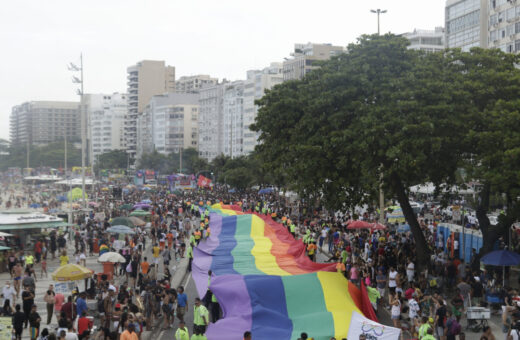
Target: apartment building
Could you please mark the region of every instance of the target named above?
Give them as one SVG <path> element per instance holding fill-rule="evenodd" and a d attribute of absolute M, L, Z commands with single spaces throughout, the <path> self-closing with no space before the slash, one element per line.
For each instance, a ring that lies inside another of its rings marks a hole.
<path fill-rule="evenodd" d="M 193 76 L 183 76 L 178 79 L 175 84 L 177 93 L 198 93 L 201 88 L 205 86 L 209 86 L 214 85 L 218 83 L 218 78 L 213 78 L 208 75 L 195 75 Z"/>
<path fill-rule="evenodd" d="M 503 1 L 501 0 L 447 0 L 445 8 L 445 48 L 460 48 L 464 51 L 469 51 L 470 48 L 477 47 L 488 48 L 489 1 Z"/>
<path fill-rule="evenodd" d="M 89 158 L 94 164 L 99 155 L 114 150 L 125 150 L 124 139 L 124 126 L 127 109 L 127 94 L 114 93 L 112 94 L 84 94 L 84 108 L 87 114 L 88 120 L 88 129 L 87 131 Z"/>
<path fill-rule="evenodd" d="M 444 44 L 444 37 L 445 35 L 443 27 L 437 27 L 433 30 L 416 29 L 412 32 L 404 33 L 402 36 L 408 39 L 410 42 L 408 49 L 425 51 L 430 53 L 443 51 L 445 49 Z"/>
<path fill-rule="evenodd" d="M 29 101 L 13 107 L 10 117 L 10 139 L 13 144 L 24 144 L 28 142 L 31 144 L 42 145 L 58 141 L 63 141 L 65 137 L 70 141 L 80 141 L 81 137 L 81 124 L 79 102 L 55 101 Z"/>
<path fill-rule="evenodd" d="M 182 149 L 191 148 L 198 149 L 198 130 L 199 98 L 199 94 L 188 94 L 169 93 L 165 94 L 152 96 L 142 115 L 138 117 L 138 159 L 142 154 L 155 150 L 162 154 L 177 153 Z"/>
<path fill-rule="evenodd" d="M 489 48 L 497 48 L 509 53 L 516 53 L 520 52 L 520 2 L 509 0 L 490 0 L 489 5 L 489 37 L 488 44 Z"/>
<path fill-rule="evenodd" d="M 295 44 L 293 53 L 291 53 L 292 58 L 286 59 L 283 63 L 283 77 L 284 81 L 290 80 L 301 79 L 309 72 L 317 68 L 316 62 L 330 59 L 331 57 L 345 52 L 345 48 L 341 46 L 335 46 L 331 44 L 320 44 L 309 43 L 305 44 Z"/>
<path fill-rule="evenodd" d="M 199 132 L 199 156 L 209 161 L 213 160 L 214 158 L 223 153 L 223 113 L 224 107 L 223 105 L 226 86 L 229 82 L 225 80 L 221 83 L 220 83 L 200 89 L 199 108 L 199 118 L 198 122 Z"/>
<path fill-rule="evenodd" d="M 144 109 L 154 95 L 164 94 L 170 92 L 175 92 L 175 68 L 172 66 L 166 66 L 164 61 L 143 60 L 134 65 L 127 68 L 128 102 L 128 109 L 125 121 L 124 132 L 125 147 L 131 158 L 135 160 L 137 141 L 137 120 L 139 115 L 143 113 Z"/>
<path fill-rule="evenodd" d="M 257 144 L 259 133 L 250 130 L 249 126 L 254 123 L 258 112 L 258 107 L 255 103 L 255 100 L 260 99 L 264 96 L 265 91 L 283 82 L 283 63 L 271 63 L 270 66 L 260 70 L 251 70 L 247 72 L 247 78 L 244 85 L 243 114 L 243 129 L 242 134 L 243 138 L 242 143 L 241 152 L 236 154 L 237 156 L 246 155 L 252 152 Z"/>

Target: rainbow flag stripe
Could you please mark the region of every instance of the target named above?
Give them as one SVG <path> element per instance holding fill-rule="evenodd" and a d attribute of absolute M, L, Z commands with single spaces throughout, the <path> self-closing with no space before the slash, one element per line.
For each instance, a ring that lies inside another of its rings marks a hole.
<path fill-rule="evenodd" d="M 217 298 L 224 313 L 224 318 L 208 326 L 207 335 L 209 340 L 240 340 L 245 330 L 251 330 L 255 338 L 262 339 L 291 340 L 298 339 L 302 332 L 308 332 L 315 339 L 329 339 L 334 335 L 338 340 L 347 337 L 353 311 L 360 313 L 366 303 L 359 289 L 341 274 L 336 272 L 336 263 L 326 264 L 312 262 L 305 254 L 305 246 L 301 241 L 295 240 L 285 227 L 273 221 L 270 217 L 256 214 L 241 213 L 239 207 L 215 205 L 210 210 L 210 237 L 194 249 L 194 258 L 192 266 L 192 274 L 200 297 L 204 297 L 208 288 L 208 271 L 212 271 L 210 288 Z"/>
<path fill-rule="evenodd" d="M 270 275 L 285 276 L 310 273 L 320 271 L 336 271 L 336 264 L 322 264 L 311 261 L 305 254 L 305 245 L 300 241 L 295 240 L 285 227 L 275 222 L 269 217 L 241 213 L 243 212 L 227 209 L 212 209 L 210 216 L 211 235 L 207 241 L 201 242 L 199 246 L 194 249 L 193 276 L 196 282 L 206 282 L 206 287 L 201 287 L 198 294 L 203 295 L 206 290 L 209 269 L 216 276 L 233 274 L 248 275 Z"/>
<path fill-rule="evenodd" d="M 329 339 L 332 335 L 339 339 L 346 338 L 353 310 L 360 313 L 348 288 L 353 288 L 353 293 L 357 294 L 357 288 L 348 282 L 341 274 L 328 272 L 318 272 L 300 275 L 284 276 L 249 275 L 230 275 L 218 276 L 212 279 L 211 288 L 219 300 L 226 316 L 214 324 L 210 324 L 207 333 L 208 339 L 215 340 L 227 340 L 240 339 L 245 330 L 251 330 L 257 339 L 268 339 L 289 340 L 298 339 L 303 331 L 313 335 L 314 339 Z"/>

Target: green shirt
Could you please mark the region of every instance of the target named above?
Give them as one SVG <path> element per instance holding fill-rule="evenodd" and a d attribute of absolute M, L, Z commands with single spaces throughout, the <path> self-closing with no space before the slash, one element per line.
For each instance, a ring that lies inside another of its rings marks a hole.
<path fill-rule="evenodd" d="M 193 334 L 191 338 L 191 340 L 207 340 L 207 337 L 204 335 L 197 335 Z"/>
<path fill-rule="evenodd" d="M 377 298 L 378 300 L 381 296 L 378 290 L 369 286 L 366 286 L 369 299 L 371 303 L 377 303 Z"/>
<path fill-rule="evenodd" d="M 421 340 L 436 340 L 434 336 L 429 334 L 425 335 L 424 338 L 423 336 Z"/>
<path fill-rule="evenodd" d="M 342 263 L 346 263 L 348 254 L 346 250 L 343 250 L 341 253 L 341 261 Z"/>
<path fill-rule="evenodd" d="M 432 327 L 427 323 L 423 324 L 419 327 L 418 336 L 419 334 L 419 339 L 423 339 L 423 337 L 427 335 L 427 330 Z"/>
<path fill-rule="evenodd" d="M 191 246 L 192 245 L 190 245 L 187 250 L 187 257 L 189 258 L 193 258 L 193 250 Z"/>
<path fill-rule="evenodd" d="M 195 306 L 194 309 L 194 325 L 206 325 L 206 323 L 204 320 L 204 316 L 206 320 L 210 320 L 208 318 L 208 311 L 206 307 L 202 305 L 198 306 L 199 307 Z"/>
<path fill-rule="evenodd" d="M 187 327 L 183 328 L 185 329 L 178 328 L 175 334 L 175 340 L 190 340 L 189 333 Z"/>
<path fill-rule="evenodd" d="M 295 224 L 294 223 L 290 225 L 290 231 L 291 233 L 295 233 Z"/>

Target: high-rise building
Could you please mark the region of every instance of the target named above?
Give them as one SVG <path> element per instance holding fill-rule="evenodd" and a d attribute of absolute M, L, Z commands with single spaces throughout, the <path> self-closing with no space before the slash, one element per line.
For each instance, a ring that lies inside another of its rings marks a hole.
<path fill-rule="evenodd" d="M 164 61 L 143 60 L 134 65 L 127 68 L 128 90 L 128 110 L 125 122 L 125 131 L 124 136 L 126 149 L 131 158 L 135 158 L 136 153 L 137 131 L 137 119 L 149 102 L 152 96 L 171 92 L 175 92 L 175 68 L 172 66 L 166 66 Z"/>
<path fill-rule="evenodd" d="M 244 86 L 243 115 L 243 141 L 242 152 L 236 155 L 246 155 L 253 152 L 258 140 L 258 132 L 250 131 L 249 126 L 255 122 L 258 111 L 258 107 L 255 103 L 255 100 L 262 98 L 266 90 L 270 89 L 276 85 L 283 82 L 283 63 L 271 63 L 270 66 L 260 70 L 251 70 L 247 72 L 247 79 Z"/>
<path fill-rule="evenodd" d="M 283 63 L 283 75 L 284 81 L 297 79 L 301 79 L 310 71 L 317 68 L 315 64 L 316 61 L 328 60 L 333 56 L 338 55 L 345 52 L 345 48 L 341 46 L 334 46 L 330 44 L 320 44 L 309 43 L 305 44 L 295 44 L 294 51 L 291 55 L 294 58 L 286 59 Z"/>
<path fill-rule="evenodd" d="M 477 47 L 487 48 L 488 44 L 488 24 L 489 20 L 488 9 L 488 1 L 506 2 L 506 0 L 447 0 L 445 8 L 445 47 L 450 48 L 460 48 L 464 51 L 469 51 L 470 48 Z"/>
<path fill-rule="evenodd" d="M 204 87 L 200 90 L 199 109 L 199 156 L 210 161 L 219 155 L 223 153 L 223 105 L 225 89 L 228 83 L 225 79 L 223 82 L 212 86 Z"/>
<path fill-rule="evenodd" d="M 237 157 L 243 154 L 243 118 L 244 108 L 243 104 L 244 98 L 244 90 L 245 80 L 237 80 L 224 85 L 223 101 L 222 128 L 222 148 L 221 153 L 232 158 Z"/>
<path fill-rule="evenodd" d="M 191 148 L 198 149 L 198 128 L 199 98 L 199 94 L 188 94 L 169 93 L 165 94 L 152 96 L 142 115 L 138 117 L 138 158 L 144 153 L 155 150 L 162 154 L 177 153 L 182 149 Z"/>
<path fill-rule="evenodd" d="M 209 86 L 214 85 L 218 83 L 218 78 L 212 78 L 208 75 L 195 75 L 193 76 L 183 76 L 176 80 L 176 93 L 198 93 L 201 88 L 205 86 Z"/>
<path fill-rule="evenodd" d="M 498 48 L 505 52 L 515 53 L 520 52 L 520 2 L 509 0 L 491 0 L 489 6 L 489 38 L 488 43 L 490 48 Z"/>
<path fill-rule="evenodd" d="M 435 30 L 427 30 L 415 29 L 413 32 L 405 33 L 402 36 L 408 39 L 411 42 L 407 49 L 419 50 L 427 52 L 437 52 L 445 50 L 444 43 L 444 31 L 443 27 L 436 27 Z"/>
<path fill-rule="evenodd" d="M 94 163 L 99 155 L 114 150 L 124 150 L 124 128 L 125 118 L 127 111 L 127 94 L 114 93 L 112 94 L 85 94 L 83 99 L 84 107 L 88 120 L 88 130 L 87 134 L 88 142 L 89 159 Z"/>
<path fill-rule="evenodd" d="M 10 118 L 10 139 L 13 145 L 28 143 L 32 144 L 43 145 L 58 141 L 63 141 L 66 135 L 67 141 L 80 141 L 80 117 L 79 102 L 51 101 L 30 101 L 13 107 Z"/>

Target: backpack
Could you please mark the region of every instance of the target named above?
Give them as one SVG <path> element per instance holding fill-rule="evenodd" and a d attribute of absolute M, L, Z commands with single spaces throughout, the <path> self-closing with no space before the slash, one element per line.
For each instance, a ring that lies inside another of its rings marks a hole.
<path fill-rule="evenodd" d="M 450 335 L 458 335 L 461 331 L 461 325 L 457 322 L 458 321 L 454 318 L 450 323 L 449 331 L 448 331 Z"/>

